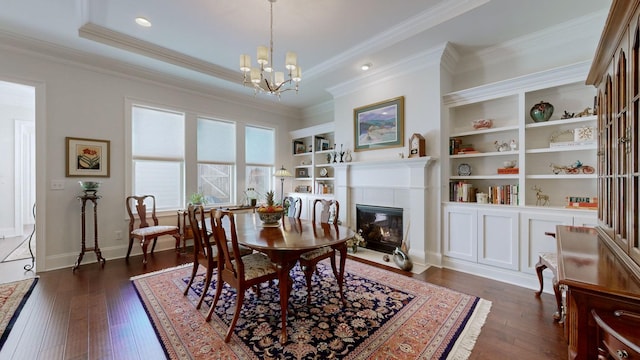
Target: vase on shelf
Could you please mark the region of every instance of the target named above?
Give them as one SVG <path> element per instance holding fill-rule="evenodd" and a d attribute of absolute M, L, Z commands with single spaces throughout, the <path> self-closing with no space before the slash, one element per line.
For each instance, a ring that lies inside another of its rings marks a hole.
<path fill-rule="evenodd" d="M 350 162 L 352 161 L 352 157 L 351 152 L 352 151 L 348 150 L 346 152 L 345 160 L 346 162 Z"/>
<path fill-rule="evenodd" d="M 553 113 L 554 109 L 553 105 L 547 102 L 541 101 L 541 102 L 533 106 L 530 111 L 530 116 L 534 122 L 545 122 L 549 120 Z"/>

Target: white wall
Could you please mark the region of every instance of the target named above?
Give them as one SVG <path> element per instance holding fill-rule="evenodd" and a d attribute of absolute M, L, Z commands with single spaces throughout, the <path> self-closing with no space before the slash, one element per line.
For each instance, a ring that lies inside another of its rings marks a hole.
<path fill-rule="evenodd" d="M 99 178 L 102 183 L 99 193 L 103 196 L 98 205 L 98 228 L 99 244 L 105 259 L 124 257 L 128 243 L 126 237 L 127 229 L 125 205 L 125 158 L 124 128 L 125 98 L 135 98 L 224 119 L 274 125 L 276 129 L 276 141 L 286 144 L 276 152 L 276 164 L 290 158 L 288 132 L 297 121 L 296 115 L 246 103 L 233 102 L 159 83 L 60 60 L 10 48 L 4 48 L 0 57 L 0 79 L 40 85 L 37 91 L 41 107 L 46 99 L 46 105 L 36 117 L 38 166 L 37 173 L 37 185 L 38 220 L 37 235 L 38 271 L 71 266 L 75 261 L 80 250 L 81 236 L 80 204 L 75 197 L 81 193 L 77 178 L 65 178 L 65 136 L 111 140 L 111 174 L 109 178 Z M 49 183 L 54 180 L 64 180 L 64 190 L 49 190 Z M 89 252 L 82 264 L 94 261 L 96 256 Z M 121 240 L 114 239 L 116 230 L 125 234 Z M 172 246 L 172 240 L 167 239 L 159 248 Z M 176 218 L 164 219 L 173 224 Z M 134 247 L 134 251 L 140 252 L 139 245 Z"/>

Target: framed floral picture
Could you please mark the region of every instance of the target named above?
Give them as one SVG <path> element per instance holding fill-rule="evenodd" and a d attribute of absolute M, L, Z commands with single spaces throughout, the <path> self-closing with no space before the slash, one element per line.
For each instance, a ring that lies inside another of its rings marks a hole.
<path fill-rule="evenodd" d="M 372 104 L 354 109 L 354 137 L 355 151 L 371 150 L 392 147 L 400 147 L 404 146 L 404 136 L 403 132 L 404 122 L 404 96 L 399 97 Z"/>
<path fill-rule="evenodd" d="M 110 177 L 110 141 L 106 140 L 89 139 L 66 137 L 66 177 Z"/>

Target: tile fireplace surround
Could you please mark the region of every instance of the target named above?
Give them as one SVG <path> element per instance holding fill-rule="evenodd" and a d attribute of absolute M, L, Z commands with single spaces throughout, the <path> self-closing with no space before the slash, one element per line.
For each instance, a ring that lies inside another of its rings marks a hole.
<path fill-rule="evenodd" d="M 429 223 L 427 219 L 428 207 L 429 180 L 428 167 L 434 160 L 431 156 L 419 158 L 384 160 L 333 164 L 335 172 L 335 197 L 341 205 L 342 220 L 350 227 L 355 227 L 356 221 L 356 204 L 403 208 L 404 235 L 409 246 L 409 256 L 414 263 L 425 265 L 427 256 L 426 239 L 431 232 L 427 229 Z"/>

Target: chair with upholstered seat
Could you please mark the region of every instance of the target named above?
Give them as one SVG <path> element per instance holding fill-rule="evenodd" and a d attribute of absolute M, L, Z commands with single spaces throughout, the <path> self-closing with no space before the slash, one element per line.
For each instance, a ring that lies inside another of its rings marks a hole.
<path fill-rule="evenodd" d="M 235 218 L 233 212 L 218 210 L 212 210 L 211 224 L 218 252 L 218 260 L 217 285 L 214 299 L 205 321 L 210 321 L 223 287 L 223 282 L 236 289 L 237 294 L 235 311 L 224 341 L 229 342 L 240 314 L 246 290 L 255 286 L 258 290 L 261 283 L 276 280 L 278 276 L 276 267 L 266 255 L 257 252 L 234 259 L 232 255 L 240 252 L 236 231 Z M 225 224 L 231 235 L 229 242 L 225 229 Z"/>
<path fill-rule="evenodd" d="M 286 216 L 293 218 L 299 219 L 301 215 L 302 204 L 302 200 L 298 197 L 288 196 L 284 198 L 284 203 L 289 205 L 288 206 L 287 212 Z"/>
<path fill-rule="evenodd" d="M 542 274 L 545 269 L 550 269 L 553 275 L 552 283 L 557 305 L 557 311 L 553 316 L 554 320 L 561 322 L 564 320 L 564 310 L 562 304 L 562 294 L 560 290 L 557 275 L 557 253 L 553 252 L 539 252 L 539 260 L 535 267 L 540 285 L 540 290 L 536 294 L 538 297 L 542 294 L 544 285 L 543 282 L 543 276 Z M 545 232 L 545 235 L 555 238 L 555 233 L 549 232 Z"/>
<path fill-rule="evenodd" d="M 160 225 L 156 213 L 156 203 L 155 196 L 151 195 L 144 195 L 142 196 L 128 196 L 126 199 L 126 207 L 129 217 L 129 242 L 126 260 L 129 258 L 134 240 L 139 240 L 143 251 L 143 264 L 147 264 L 147 250 L 149 242 L 153 239 L 151 254 L 155 249 L 158 237 L 167 235 L 175 238 L 175 247 L 178 251 L 180 243 L 180 235 L 178 226 Z M 138 226 L 136 229 L 136 222 Z"/>
<path fill-rule="evenodd" d="M 317 263 L 330 257 L 332 269 L 337 280 L 338 274 L 336 264 L 335 250 L 329 246 L 325 246 L 305 253 L 300 256 L 299 263 L 305 275 L 307 288 L 307 304 L 310 304 L 311 298 L 311 282 L 313 274 L 316 270 Z M 313 204 L 312 215 L 312 224 L 315 228 L 317 224 L 322 226 L 333 225 L 337 224 L 339 213 L 339 204 L 337 200 L 315 199 Z"/>
<path fill-rule="evenodd" d="M 212 233 L 208 231 L 205 216 L 207 213 L 202 205 L 195 205 L 189 204 L 188 209 L 188 216 L 190 228 L 193 234 L 194 246 L 193 252 L 194 258 L 192 273 L 189 281 L 184 291 L 184 295 L 187 295 L 190 287 L 193 283 L 200 265 L 205 266 L 206 272 L 202 294 L 196 308 L 200 308 L 210 286 L 214 268 L 218 268 L 218 250 L 213 239 Z M 240 256 L 251 254 L 252 250 L 243 246 L 239 246 Z"/>

